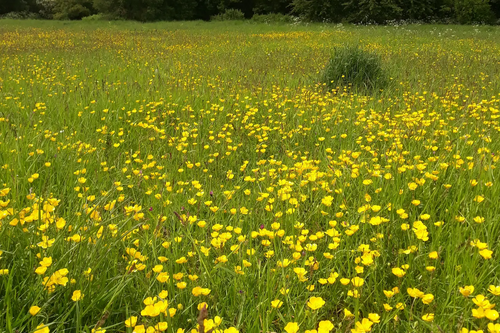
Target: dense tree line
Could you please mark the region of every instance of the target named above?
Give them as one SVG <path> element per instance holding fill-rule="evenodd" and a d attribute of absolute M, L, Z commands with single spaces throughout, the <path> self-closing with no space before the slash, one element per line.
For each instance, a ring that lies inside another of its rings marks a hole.
<path fill-rule="evenodd" d="M 500 0 L 0 0 L 0 15 L 10 13 L 31 13 L 43 18 L 62 19 L 78 19 L 97 14 L 106 19 L 126 19 L 144 21 L 171 20 L 210 20 L 211 18 L 226 19 L 250 18 L 254 16 L 269 15 L 293 15 L 308 21 L 365 23 L 384 23 L 395 20 L 410 20 L 467 23 L 498 23 L 500 19 Z M 9 14 L 13 16 L 22 14 Z"/>

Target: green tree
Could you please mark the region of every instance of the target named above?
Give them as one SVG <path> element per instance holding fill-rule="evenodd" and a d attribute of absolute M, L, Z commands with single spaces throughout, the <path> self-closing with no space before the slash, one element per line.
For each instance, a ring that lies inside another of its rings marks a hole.
<path fill-rule="evenodd" d="M 491 0 L 490 3 L 490 5 L 491 9 L 495 16 L 497 20 L 500 20 L 500 0 Z"/>
<path fill-rule="evenodd" d="M 186 20 L 197 19 L 196 14 L 197 0 L 94 0 L 94 6 L 98 12 L 111 17 L 118 17 L 131 20 L 146 21 L 169 20 Z"/>
<path fill-rule="evenodd" d="M 436 11 L 438 7 L 435 6 L 439 3 L 435 0 L 404 0 L 400 2 L 400 7 L 402 11 L 402 17 L 406 19 L 417 20 L 422 20 L 426 21 L 432 18 L 436 18 L 438 16 Z"/>
<path fill-rule="evenodd" d="M 91 0 L 56 0 L 54 4 L 54 19 L 62 19 L 79 20 L 94 13 L 94 11 Z"/>
<path fill-rule="evenodd" d="M 93 6 L 97 11 L 99 13 L 103 14 L 108 17 L 111 18 L 125 18 L 126 16 L 125 12 L 123 7 L 122 0 L 94 0 L 93 5 Z"/>
<path fill-rule="evenodd" d="M 290 14 L 292 7 L 292 0 L 255 0 L 254 7 L 254 13 L 259 14 L 281 13 L 282 14 Z"/>
<path fill-rule="evenodd" d="M 379 23 L 384 23 L 389 20 L 398 20 L 402 18 L 403 10 L 395 0 L 350 0 L 345 3 L 345 9 L 348 13 L 348 20 L 357 23 L 368 23 L 372 22 Z"/>
<path fill-rule="evenodd" d="M 313 21 L 319 21 L 340 22 L 343 18 L 345 12 L 341 2 L 341 0 L 293 0 L 291 4 L 292 13 L 297 15 L 301 17 L 306 20 Z"/>
<path fill-rule="evenodd" d="M 458 22 L 462 24 L 481 23 L 492 23 L 494 20 L 494 15 L 491 9 L 490 4 L 488 0 L 455 0 L 454 7 L 455 18 Z"/>
<path fill-rule="evenodd" d="M 0 1 L 0 14 L 5 14 L 11 12 L 17 12 L 24 11 L 28 9 L 28 6 L 26 2 L 22 0 L 7 0 L 5 1 Z"/>

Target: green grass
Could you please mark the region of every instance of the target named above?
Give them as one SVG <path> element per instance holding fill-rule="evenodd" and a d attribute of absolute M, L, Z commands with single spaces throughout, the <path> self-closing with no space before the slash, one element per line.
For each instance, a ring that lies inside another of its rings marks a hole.
<path fill-rule="evenodd" d="M 344 87 L 346 86 L 355 91 L 368 94 L 376 90 L 380 91 L 387 86 L 387 75 L 384 71 L 384 67 L 380 58 L 376 53 L 367 51 L 356 45 L 343 45 L 345 46 L 335 48 L 330 59 L 325 67 L 322 77 L 322 81 L 329 89 L 337 87 Z"/>
<path fill-rule="evenodd" d="M 0 23 L 0 192 L 0 252 L 0 332 L 33 332 L 44 323 L 53 332 L 90 332 L 100 327 L 108 332 L 133 332 L 124 322 L 133 315 L 144 328 L 167 322 L 167 332 L 196 330 L 200 302 L 207 302 L 209 318 L 221 317 L 220 330 L 247 332 L 292 332 L 295 321 L 302 331 L 317 329 L 320 321 L 330 320 L 334 332 L 362 332 L 358 325 L 374 322 L 371 332 L 460 332 L 464 328 L 494 332 L 496 311 L 477 301 L 490 318 L 475 318 L 473 297 L 484 295 L 494 305 L 499 299 L 487 288 L 499 285 L 499 184 L 500 35 L 497 27 L 429 26 L 371 27 L 326 25 L 273 25 L 244 22 L 178 22 L 174 23 L 6 21 Z M 329 94 L 319 80 L 334 48 L 343 45 L 358 45 L 379 55 L 390 80 L 388 88 L 367 96 L 340 86 Z M 169 303 L 158 313 L 150 313 L 143 301 L 159 295 Z M 68 281 L 61 277 L 51 290 L 43 280 L 66 268 Z M 316 311 L 306 306 L 311 297 L 322 297 L 326 303 Z M 493 251 L 491 260 L 483 258 L 477 244 Z M 465 298 L 458 289 L 472 284 L 475 291 Z M 418 288 L 427 298 L 411 297 L 407 288 Z M 39 275 L 42 259 L 52 257 L 52 264 Z M 54 242 L 47 248 L 40 246 L 44 235 Z M 405 276 L 397 277 L 393 269 L 405 267 Z M 42 308 L 34 317 L 28 311 L 33 305 Z M 85 295 L 79 301 L 71 300 L 76 290 Z M 397 286 L 400 292 L 389 298 L 386 293 Z M 198 296 L 197 286 L 211 290 Z M 284 302 L 280 308 L 271 307 L 274 300 Z M 434 314 L 434 321 L 423 320 L 425 314 Z M 334 283 L 323 280 L 338 274 Z M 439 259 L 428 257 L 435 250 Z"/>

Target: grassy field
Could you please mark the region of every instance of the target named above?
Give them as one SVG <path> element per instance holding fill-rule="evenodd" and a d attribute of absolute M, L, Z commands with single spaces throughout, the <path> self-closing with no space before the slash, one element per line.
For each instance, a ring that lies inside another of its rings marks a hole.
<path fill-rule="evenodd" d="M 1 20 L 0 29 L 0 332 L 210 332 L 285 332 L 289 333 L 364 332 L 500 332 L 500 320 L 495 306 L 500 297 L 500 29 L 496 27 L 426 26 L 365 27 L 326 25 L 273 25 L 242 23 L 215 23 L 49 22 Z M 386 89 L 367 96 L 341 87 L 329 93 L 318 81 L 334 47 L 345 44 L 356 45 L 379 54 L 390 79 Z"/>

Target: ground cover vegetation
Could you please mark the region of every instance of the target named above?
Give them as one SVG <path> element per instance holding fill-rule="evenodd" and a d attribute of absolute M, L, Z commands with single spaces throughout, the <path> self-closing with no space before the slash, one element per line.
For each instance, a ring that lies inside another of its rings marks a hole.
<path fill-rule="evenodd" d="M 0 332 L 226 332 L 351 332 L 500 332 L 497 304 L 500 296 L 500 218 L 498 169 L 500 157 L 500 35 L 495 27 L 438 26 L 346 27 L 331 25 L 300 26 L 217 22 L 172 23 L 19 21 L 5 20 L 0 28 Z M 333 58 L 343 62 L 342 52 L 369 56 L 365 73 L 384 73 L 385 84 L 369 88 L 327 75 Z"/>
<path fill-rule="evenodd" d="M 397 21 L 443 22 L 447 23 L 474 24 L 478 23 L 489 24 L 497 23 L 500 18 L 500 0 L 425 0 L 421 1 L 403 0 L 10 0 L 0 2 L 0 14 L 13 18 L 36 18 L 72 20 L 79 20 L 83 18 L 111 20 L 120 19 L 144 21 L 175 20 L 192 20 L 251 19 L 259 22 L 264 21 L 280 22 L 294 20 L 313 22 L 380 24 Z"/>

